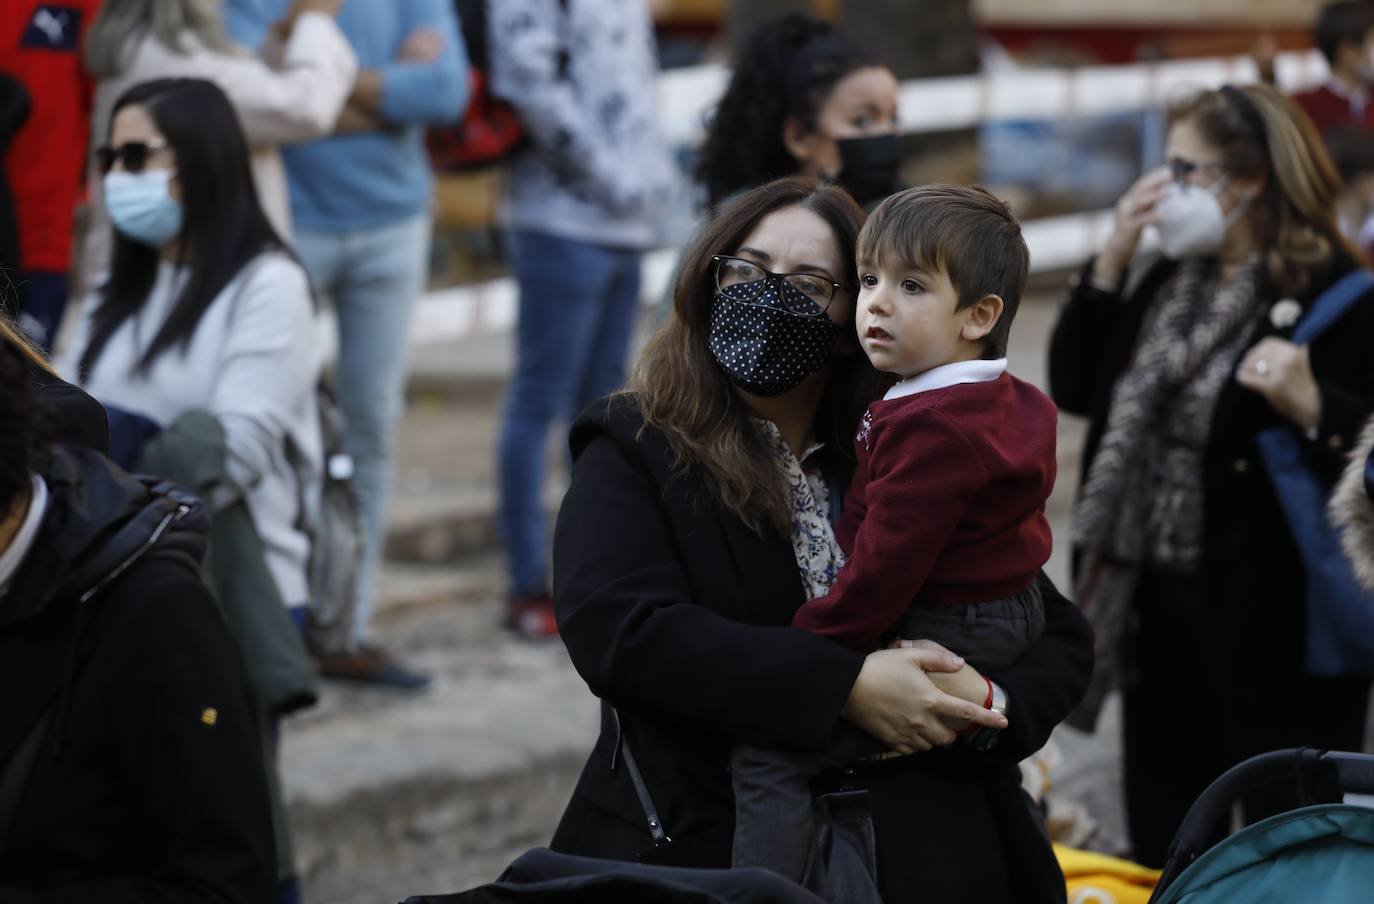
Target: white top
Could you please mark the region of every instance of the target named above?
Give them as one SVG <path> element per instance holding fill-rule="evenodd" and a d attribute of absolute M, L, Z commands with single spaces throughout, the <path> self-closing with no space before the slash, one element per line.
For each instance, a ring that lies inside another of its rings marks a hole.
<path fill-rule="evenodd" d="M 267 564 L 288 606 L 308 601 L 307 567 L 310 541 L 300 525 L 314 519 L 320 483 L 322 444 L 315 390 L 321 365 L 313 334 L 313 305 L 305 271 L 294 261 L 280 252 L 268 252 L 249 262 L 208 306 L 187 347 L 174 346 L 159 356 L 145 374 L 134 370 L 167 317 L 188 275 L 161 261 L 152 290 L 141 311 L 120 324 L 83 380 L 76 366 L 85 347 L 98 295 L 88 296 L 78 328 L 57 363 L 59 373 L 103 403 L 142 415 L 165 426 L 192 409 L 206 410 L 217 418 L 225 432 L 229 478 L 241 489 L 266 550 Z"/>
<path fill-rule="evenodd" d="M 130 86 L 155 79 L 183 77 L 207 79 L 222 88 L 236 112 L 250 148 L 253 174 L 259 200 L 270 222 L 287 242 L 291 239 L 290 212 L 286 173 L 277 146 L 314 139 L 331 133 L 356 78 L 357 57 L 332 16 L 312 11 L 299 16 L 285 45 L 269 40 L 257 55 L 224 53 L 203 47 L 190 32 L 182 37 L 183 53 L 167 46 L 150 33 L 134 40 L 126 51 L 127 65 L 120 76 L 98 82 L 93 102 L 90 143 L 93 149 L 106 143 L 114 104 Z M 81 262 L 81 291 L 95 288 L 108 270 L 112 233 L 103 202 L 102 176 L 91 158 L 88 168 L 89 219 Z"/>
<path fill-rule="evenodd" d="M 10 581 L 19 568 L 37 535 L 46 511 L 48 496 L 46 484 L 40 476 L 35 473 L 32 477 L 32 493 L 27 513 L 18 530 L 6 549 L 0 552 L 0 598 L 4 595 Z"/>
<path fill-rule="evenodd" d="M 1008 362 L 1006 358 L 992 360 L 978 360 L 957 362 L 936 367 L 917 375 L 899 381 L 884 395 L 884 400 L 900 398 L 955 385 L 995 381 L 1007 370 Z"/>

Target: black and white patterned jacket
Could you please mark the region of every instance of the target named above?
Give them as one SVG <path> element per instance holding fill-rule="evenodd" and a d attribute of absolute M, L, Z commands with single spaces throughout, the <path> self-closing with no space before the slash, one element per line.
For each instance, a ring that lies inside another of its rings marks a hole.
<path fill-rule="evenodd" d="M 490 77 L 493 93 L 515 106 L 529 137 L 529 145 L 513 163 L 508 194 L 507 216 L 511 225 L 581 240 L 620 246 L 648 247 L 655 240 L 655 214 L 672 190 L 675 172 L 655 120 L 655 85 L 658 69 L 651 22 L 644 0 L 504 0 L 489 4 Z"/>

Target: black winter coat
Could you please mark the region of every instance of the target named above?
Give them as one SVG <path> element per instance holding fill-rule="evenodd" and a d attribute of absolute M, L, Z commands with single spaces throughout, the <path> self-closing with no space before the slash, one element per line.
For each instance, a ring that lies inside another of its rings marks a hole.
<path fill-rule="evenodd" d="M 1260 431 L 1286 422 L 1264 398 L 1240 386 L 1232 376 L 1218 398 L 1204 457 L 1204 521 L 1202 578 L 1213 606 L 1194 630 L 1212 630 L 1220 639 L 1215 662 L 1218 674 L 1252 675 L 1263 662 L 1263 671 L 1296 674 L 1301 668 L 1304 632 L 1304 574 L 1299 555 L 1257 449 L 1256 436 Z M 1049 362 L 1051 395 L 1062 410 L 1091 419 L 1083 457 L 1084 474 L 1090 466 L 1105 429 L 1113 389 L 1130 362 L 1145 315 L 1176 270 L 1177 263 L 1165 260 L 1150 267 L 1127 297 L 1093 288 L 1085 278 L 1075 284 L 1053 334 Z M 1374 335 L 1374 294 L 1368 293 L 1310 347 L 1311 364 L 1321 391 L 1323 414 L 1316 440 L 1304 440 L 1313 467 L 1334 485 L 1365 421 L 1374 409 L 1374 365 L 1368 351 Z M 1343 255 L 1314 277 L 1310 290 L 1297 299 L 1304 313 L 1322 292 L 1357 266 Z M 1294 330 L 1273 325 L 1268 309 L 1283 296 L 1263 285 L 1260 290 L 1267 303 L 1255 344 L 1267 337 L 1289 338 Z"/>
<path fill-rule="evenodd" d="M 739 742 L 803 749 L 820 749 L 835 726 L 865 657 L 820 636 L 789 627 L 794 612 L 806 600 L 789 538 L 761 537 L 716 504 L 700 472 L 674 473 L 672 452 L 661 432 L 644 426 L 631 396 L 594 404 L 572 428 L 573 480 L 558 519 L 554 555 L 554 580 L 560 630 L 576 667 L 596 695 L 620 709 L 626 735 L 672 843 L 656 851 L 620 754 L 616 727 L 608 716 L 551 845 L 557 851 L 595 857 L 709 867 L 729 866 L 734 813 L 728 766 L 730 747 Z M 872 792 L 881 890 L 886 901 L 1063 901 L 1063 879 L 1020 789 L 1017 761 L 1038 749 L 1082 697 L 1092 669 L 1092 633 L 1077 610 L 1044 581 L 1048 624 L 1041 642 L 1012 669 L 992 677 L 1008 690 L 1010 727 L 992 751 L 942 750 L 859 768 L 856 780 Z"/>
<path fill-rule="evenodd" d="M 558 853 L 538 847 L 527 852 L 509 865 L 496 882 L 456 894 L 411 897 L 402 904 L 592 904 L 626 904 L 643 902 L 655 904 L 825 904 L 825 900 L 777 874 L 763 869 L 716 870 L 624 863 Z"/>
<path fill-rule="evenodd" d="M 199 573 L 206 537 L 206 517 L 195 499 L 170 486 L 131 478 L 89 450 L 60 446 L 44 476 L 51 496 L 41 531 L 0 603 L 0 758 L 0 773 L 13 765 L 13 754 L 46 711 L 49 720 L 0 851 L 0 901 L 9 904 L 204 902 L 255 904 L 275 900 L 276 869 L 272 825 L 255 716 L 239 653 Z"/>
<path fill-rule="evenodd" d="M 36 404 L 50 416 L 48 426 L 54 442 L 78 444 L 103 454 L 108 454 L 108 417 L 100 403 L 79 388 L 69 384 L 30 361 L 28 365 L 28 373 Z"/>

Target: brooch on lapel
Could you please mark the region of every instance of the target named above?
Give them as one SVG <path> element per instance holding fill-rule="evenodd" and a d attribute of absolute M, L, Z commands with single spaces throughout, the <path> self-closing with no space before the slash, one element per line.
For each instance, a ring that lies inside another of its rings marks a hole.
<path fill-rule="evenodd" d="M 871 410 L 866 410 L 862 418 L 860 426 L 856 435 L 856 442 L 862 444 L 866 451 L 871 451 L 870 438 L 873 417 L 872 416 Z"/>
<path fill-rule="evenodd" d="M 1274 304 L 1270 309 L 1269 318 L 1272 325 L 1277 329 L 1286 330 L 1296 325 L 1302 314 L 1302 307 L 1298 302 L 1292 299 L 1282 299 Z"/>

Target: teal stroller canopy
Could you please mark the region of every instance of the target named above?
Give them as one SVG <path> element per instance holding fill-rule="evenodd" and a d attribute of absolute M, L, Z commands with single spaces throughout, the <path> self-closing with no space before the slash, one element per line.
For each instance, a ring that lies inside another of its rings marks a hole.
<path fill-rule="evenodd" d="M 1234 801 L 1258 784 L 1286 775 L 1300 774 L 1333 776 L 1343 790 L 1367 795 L 1374 791 L 1374 756 L 1292 749 L 1263 755 L 1236 766 L 1210 786 L 1194 805 L 1179 832 L 1151 904 L 1254 904 L 1298 902 L 1305 904 L 1354 904 L 1374 901 L 1374 809 L 1349 803 L 1308 806 L 1274 816 L 1248 827 L 1204 852 L 1205 840 Z"/>

